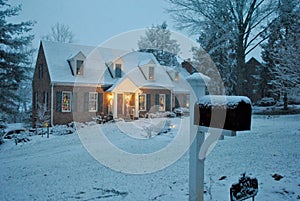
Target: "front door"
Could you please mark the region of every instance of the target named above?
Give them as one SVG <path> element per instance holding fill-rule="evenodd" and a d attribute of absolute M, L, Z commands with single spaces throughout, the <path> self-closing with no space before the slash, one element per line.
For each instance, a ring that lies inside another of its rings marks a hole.
<path fill-rule="evenodd" d="M 118 115 L 123 115 L 123 104 L 124 106 L 123 101 L 123 94 L 117 94 L 117 115 L 120 116 Z"/>

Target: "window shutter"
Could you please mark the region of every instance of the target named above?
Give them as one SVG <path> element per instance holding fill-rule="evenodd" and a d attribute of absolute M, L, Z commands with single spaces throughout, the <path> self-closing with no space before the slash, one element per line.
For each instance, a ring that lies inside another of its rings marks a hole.
<path fill-rule="evenodd" d="M 159 105 L 159 94 L 155 94 L 155 105 Z"/>
<path fill-rule="evenodd" d="M 88 110 L 89 102 L 89 93 L 87 92 L 85 93 L 84 94 L 84 111 L 87 112 L 88 112 L 89 108 Z"/>
<path fill-rule="evenodd" d="M 166 94 L 166 111 L 171 111 L 171 98 L 170 94 Z"/>
<path fill-rule="evenodd" d="M 103 93 L 98 93 L 98 112 L 102 112 L 103 110 Z"/>
<path fill-rule="evenodd" d="M 72 108 L 72 112 L 76 112 L 77 110 L 77 93 L 75 92 L 73 92 L 72 97 L 72 103 L 71 104 Z"/>
<path fill-rule="evenodd" d="M 62 102 L 62 92 L 61 91 L 57 91 L 56 94 L 56 111 L 57 111 L 61 112 L 61 108 L 62 104 L 61 106 Z"/>
<path fill-rule="evenodd" d="M 180 106 L 180 104 L 178 99 L 175 95 L 175 108 L 179 108 Z"/>
<path fill-rule="evenodd" d="M 146 94 L 146 110 L 149 111 L 151 107 L 151 94 Z"/>

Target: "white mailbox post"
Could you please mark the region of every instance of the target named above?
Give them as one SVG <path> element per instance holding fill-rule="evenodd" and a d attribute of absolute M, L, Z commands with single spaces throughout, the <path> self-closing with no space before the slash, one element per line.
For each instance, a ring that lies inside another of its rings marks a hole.
<path fill-rule="evenodd" d="M 200 73 L 195 73 L 187 78 L 187 80 L 191 87 L 194 94 L 190 93 L 190 144 L 191 144 L 189 152 L 189 201 L 203 201 L 204 183 L 204 160 L 199 160 L 198 156 L 205 137 L 203 132 L 200 130 L 200 126 L 194 124 L 194 106 L 197 101 L 201 97 L 205 95 L 205 82 L 208 82 L 210 79 L 206 76 L 205 76 Z"/>

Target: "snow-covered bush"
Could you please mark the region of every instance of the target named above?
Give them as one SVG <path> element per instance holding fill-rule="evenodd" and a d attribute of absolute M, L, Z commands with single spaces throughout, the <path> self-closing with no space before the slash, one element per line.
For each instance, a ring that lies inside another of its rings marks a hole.
<path fill-rule="evenodd" d="M 75 124 L 73 123 L 71 123 L 67 125 L 58 125 L 51 127 L 51 132 L 49 132 L 53 135 L 65 135 L 72 134 L 76 131 Z"/>
<path fill-rule="evenodd" d="M 165 112 L 161 112 L 147 113 L 146 113 L 145 117 L 146 115 L 146 118 L 172 118 L 176 116 L 177 115 L 173 112 L 168 112 L 169 111 Z"/>
<path fill-rule="evenodd" d="M 176 109 L 175 107 L 174 112 L 176 115 L 177 116 L 189 115 L 189 108 L 181 107 L 177 108 Z"/>

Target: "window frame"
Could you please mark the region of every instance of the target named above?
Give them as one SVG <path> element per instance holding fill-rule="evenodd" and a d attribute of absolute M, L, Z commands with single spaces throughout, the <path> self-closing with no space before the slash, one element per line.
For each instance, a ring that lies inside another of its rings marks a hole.
<path fill-rule="evenodd" d="M 140 94 L 139 96 L 139 111 L 146 111 L 147 107 L 147 98 L 146 94 Z M 143 97 L 144 97 L 143 108 L 145 109 L 141 109 L 141 104 L 142 106 L 141 102 L 141 99 L 140 98 Z"/>
<path fill-rule="evenodd" d="M 91 112 L 97 112 L 98 110 L 98 93 L 96 92 L 89 92 L 88 107 L 88 111 Z M 92 107 L 90 106 L 94 106 L 94 108 Z M 92 96 L 93 94 L 94 96 L 94 97 Z"/>
<path fill-rule="evenodd" d="M 70 91 L 62 91 L 61 102 L 61 112 L 67 113 L 68 112 L 72 112 L 72 92 Z M 64 109 L 64 103 L 65 105 L 64 100 L 64 94 L 69 94 L 69 104 L 68 108 L 70 109 Z"/>
<path fill-rule="evenodd" d="M 154 66 L 149 66 L 149 70 L 148 68 L 149 72 L 148 71 L 149 75 L 148 73 L 148 79 L 151 80 L 155 80 L 155 70 Z"/>
<path fill-rule="evenodd" d="M 159 111 L 166 111 L 166 94 L 159 94 Z M 163 98 L 163 108 L 161 108 L 161 98 Z"/>
<path fill-rule="evenodd" d="M 76 75 L 79 75 L 80 76 L 84 74 L 84 60 L 77 59 L 76 62 Z M 81 65 L 78 65 L 80 61 Z"/>
<path fill-rule="evenodd" d="M 179 81 L 179 72 L 177 71 L 176 70 L 174 80 L 177 81 Z"/>
<path fill-rule="evenodd" d="M 115 78 L 121 78 L 122 76 L 122 64 L 117 63 L 116 65 L 115 63 Z"/>

